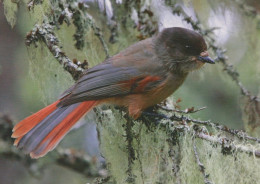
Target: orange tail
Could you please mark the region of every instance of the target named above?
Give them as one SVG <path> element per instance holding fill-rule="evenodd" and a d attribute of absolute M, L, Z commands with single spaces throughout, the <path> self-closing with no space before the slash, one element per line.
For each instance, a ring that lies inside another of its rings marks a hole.
<path fill-rule="evenodd" d="M 95 106 L 98 105 L 98 101 L 88 101 L 67 106 L 63 107 L 56 107 L 60 100 L 57 101 L 25 119 L 19 123 L 13 128 L 13 132 L 12 137 L 16 139 L 14 145 L 22 149 L 27 153 L 30 153 L 31 158 L 38 158 L 45 155 L 49 151 L 53 150 L 60 141 L 77 121 L 86 113 L 90 110 Z"/>

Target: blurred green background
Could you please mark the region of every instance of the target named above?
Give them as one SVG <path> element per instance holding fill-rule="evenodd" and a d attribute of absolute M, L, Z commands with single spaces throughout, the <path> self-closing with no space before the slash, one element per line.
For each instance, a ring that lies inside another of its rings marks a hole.
<path fill-rule="evenodd" d="M 17 24 L 12 29 L 5 19 L 3 6 L 0 2 L 0 113 L 4 113 L 9 115 L 17 122 L 22 119 L 53 101 L 67 88 L 73 83 L 72 78 L 62 68 L 47 50 L 39 44 L 37 49 L 25 47 L 24 38 L 27 32 L 31 30 L 38 17 L 31 17 L 22 11 L 18 11 L 18 15 Z M 234 65 L 239 72 L 241 81 L 252 94 L 259 95 L 260 77 L 260 25 L 259 20 L 260 2 L 256 0 L 247 1 L 248 5 L 253 6 L 258 13 L 258 19 L 250 17 L 233 2 L 227 1 L 212 1 L 195 0 L 193 1 L 184 1 L 184 5 L 188 7 L 193 7 L 198 16 L 206 27 L 218 27 L 216 33 L 217 44 L 227 49 L 228 62 Z M 200 70 L 192 73 L 178 91 L 173 94 L 172 98 L 176 100 L 180 98 L 182 100 L 179 104 L 182 109 L 193 107 L 197 108 L 206 106 L 206 109 L 192 115 L 192 117 L 224 124 L 231 128 L 239 129 L 243 129 L 243 125 L 241 109 L 241 98 L 239 89 L 225 72 L 220 64 L 214 65 L 207 65 Z M 35 177 L 31 177 L 25 166 L 20 163 L 0 158 L 0 184 L 19 183 L 87 183 L 87 179 L 81 175 L 50 162 L 40 178 Z M 102 61 L 105 57 L 102 49 L 97 40 L 93 35 L 87 38 L 86 49 L 79 51 L 74 48 L 74 42 L 72 36 L 76 28 L 63 25 L 57 33 L 64 51 L 71 59 L 76 58 L 81 61 L 87 59 L 92 66 Z M 87 139 L 85 135 L 87 129 L 85 124 L 82 129 L 74 131 L 65 138 L 61 145 L 63 147 L 72 147 L 76 149 L 87 151 L 88 145 L 85 140 Z M 108 44 L 111 55 L 121 50 L 137 40 L 138 33 L 134 31 L 129 34 L 123 34 L 120 38 L 120 42 L 115 44 Z M 48 157 L 53 156 L 49 154 L 45 157 L 40 159 L 44 163 L 48 163 Z M 0 143 L 0 151 L 7 149 L 4 143 Z M 90 11 L 93 15 L 102 13 L 94 10 Z M 93 155 L 97 155 L 98 150 L 95 146 Z M 102 27 L 102 21 L 106 21 L 103 17 L 98 25 Z M 172 19 L 173 23 L 170 25 L 174 26 L 175 23 Z M 108 36 L 105 40 L 108 42 Z M 91 119 L 87 122 L 92 122 Z"/>

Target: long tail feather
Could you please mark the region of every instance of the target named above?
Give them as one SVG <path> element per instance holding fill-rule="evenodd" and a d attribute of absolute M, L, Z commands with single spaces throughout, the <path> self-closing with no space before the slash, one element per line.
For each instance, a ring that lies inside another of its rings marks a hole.
<path fill-rule="evenodd" d="M 16 138 L 14 145 L 22 149 L 27 153 L 30 153 L 31 158 L 38 158 L 45 155 L 49 151 L 53 150 L 60 141 L 72 127 L 81 117 L 95 106 L 98 105 L 98 101 L 88 101 L 71 105 L 64 107 L 56 107 L 60 100 L 57 101 L 25 119 L 19 123 L 14 127 L 12 137 Z"/>
<path fill-rule="evenodd" d="M 14 126 L 13 131 L 12 138 L 17 138 L 22 136 L 31 130 L 36 124 L 40 122 L 45 118 L 52 112 L 56 109 L 57 109 L 57 104 L 61 101 L 59 100 L 44 108 L 30 116 L 26 118 Z M 31 123 L 28 123 L 29 122 Z"/>

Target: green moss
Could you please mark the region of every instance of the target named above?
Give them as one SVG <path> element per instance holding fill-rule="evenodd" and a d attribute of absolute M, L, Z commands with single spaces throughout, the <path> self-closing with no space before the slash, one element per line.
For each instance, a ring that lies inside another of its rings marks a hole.
<path fill-rule="evenodd" d="M 108 167 L 111 173 L 115 179 L 118 183 L 124 183 L 126 176 L 127 164 L 128 166 L 127 156 L 126 143 L 123 137 L 124 131 L 123 133 L 123 128 L 122 126 L 125 122 L 118 113 L 117 119 L 113 116 L 111 111 L 108 110 L 106 114 L 110 116 L 105 120 L 107 121 L 102 121 L 102 125 L 99 125 L 99 129 L 101 130 L 101 143 L 102 147 L 101 148 L 104 155 L 107 161 Z"/>
<path fill-rule="evenodd" d="M 73 84 L 73 80 L 70 75 L 69 73 L 65 72 L 64 71 L 62 67 L 55 59 L 51 53 L 50 53 L 45 45 L 38 43 L 38 47 L 36 48 L 32 46 L 28 48 L 30 74 L 33 79 L 36 83 L 40 89 L 42 100 L 45 104 L 49 104 L 57 100 L 57 99 L 62 93 L 66 89 Z"/>
<path fill-rule="evenodd" d="M 31 20 L 31 22 L 36 23 L 42 23 L 44 19 L 46 19 L 49 14 L 50 14 L 53 7 L 51 7 L 50 1 L 47 1 L 43 0 L 41 3 L 37 4 L 35 4 L 31 10 L 32 11 L 27 11 Z M 27 3 L 26 4 L 27 6 Z"/>
<path fill-rule="evenodd" d="M 103 110 L 105 115 L 101 117 L 103 122 L 98 125 L 100 131 L 101 147 L 102 152 L 107 162 L 108 168 L 114 180 L 119 184 L 126 183 L 130 172 L 133 176 L 135 183 L 141 183 L 145 184 L 152 183 L 188 183 L 199 184 L 204 182 L 203 176 L 196 161 L 193 148 L 192 136 L 188 130 L 183 133 L 176 131 L 175 140 L 171 139 L 175 127 L 166 130 L 158 126 L 149 129 L 141 122 L 135 121 L 131 131 L 133 135 L 132 147 L 134 151 L 135 158 L 132 163 L 129 162 L 129 155 L 128 144 L 126 140 L 126 136 L 125 126 L 126 122 L 121 113 L 116 110 Z M 246 154 L 238 152 L 228 155 L 221 154 L 221 147 L 200 139 L 195 139 L 199 157 L 205 168 L 205 172 L 209 174 L 209 180 L 217 184 L 230 183 L 236 183 L 240 184 L 248 183 L 252 184 L 260 182 L 260 160 Z M 32 46 L 28 48 L 30 67 L 30 74 L 41 90 L 40 89 L 42 100 L 46 105 L 56 100 L 61 93 L 73 83 L 71 76 L 66 72 L 63 69 L 44 44 L 38 43 L 37 49 Z M 91 67 L 101 62 L 105 59 L 105 53 L 99 40 L 95 35 L 92 29 L 86 29 L 84 48 L 80 50 L 75 49 L 73 36 L 76 30 L 74 26 L 68 26 L 64 23 L 56 32 L 60 42 L 59 43 L 66 55 L 73 60 L 75 58 L 81 61 L 86 59 Z M 120 34 L 117 38 L 118 42 L 114 44 L 108 44 L 110 33 L 106 24 L 106 19 L 97 19 L 96 25 L 101 29 L 110 50 L 110 55 L 117 53 L 124 48 L 136 41 L 137 30 L 128 27 L 133 26 L 130 20 L 127 22 L 126 27 L 119 25 Z M 41 24 L 52 8 L 49 1 L 43 1 L 42 5 L 35 5 L 33 11 L 29 12 L 28 21 Z M 6 0 L 4 2 L 5 12 L 8 22 L 14 27 L 16 20 L 17 5 Z M 198 100 L 203 102 L 204 97 L 199 90 Z M 122 15 L 122 20 L 125 16 L 122 7 L 117 13 Z M 238 142 L 235 144 L 242 146 L 249 143 L 244 142 Z M 218 133 L 212 129 L 213 135 Z M 211 111 L 215 114 L 220 114 L 215 111 Z M 191 1 L 187 0 L 184 2 L 188 3 Z M 191 94 L 189 89 L 187 94 Z M 188 104 L 193 104 L 190 100 Z M 129 170 L 129 165 L 131 165 L 131 170 Z"/>
<path fill-rule="evenodd" d="M 135 177 L 135 183 L 171 183 L 175 181 L 174 175 L 172 171 L 172 159 L 168 155 L 169 147 L 166 139 L 167 139 L 166 133 L 156 128 L 153 132 L 149 132 L 145 125 L 139 122 L 135 122 L 133 127 L 132 132 L 134 136 L 133 145 L 135 152 L 135 159 L 132 165 L 132 173 Z M 102 125 L 99 125 L 99 129 L 101 130 L 101 149 L 108 163 L 109 169 L 112 175 L 118 183 L 126 183 L 128 166 L 128 154 L 126 137 L 124 135 L 126 135 L 124 126 L 126 122 L 122 117 L 122 114 L 115 110 L 107 112 L 107 116 L 102 121 Z"/>
<path fill-rule="evenodd" d="M 189 131 L 177 134 L 177 144 L 171 145 L 169 141 L 170 136 L 165 130 L 158 127 L 153 128 L 153 131 L 148 130 L 146 126 L 139 122 L 135 122 L 132 131 L 134 139 L 132 144 L 135 151 L 135 159 L 132 164 L 132 173 L 135 177 L 135 183 L 174 183 L 178 182 L 198 184 L 204 183 L 204 178 L 196 161 L 193 147 L 192 136 Z M 205 171 L 209 176 L 209 180 L 216 184 L 231 183 L 237 184 L 252 183 L 257 184 L 260 179 L 260 160 L 253 157 L 245 153 L 237 152 L 230 155 L 226 155 L 221 152 L 221 147 L 201 139 L 195 139 L 200 160 L 205 167 Z M 128 173 L 128 156 L 127 143 L 125 135 L 125 126 L 126 121 L 122 118 L 122 114 L 115 110 L 105 110 L 106 117 L 102 117 L 102 124 L 98 124 L 101 135 L 101 150 L 106 159 L 111 174 L 117 183 L 127 183 Z M 248 143 L 234 141 L 234 146 L 242 146 Z"/>
<path fill-rule="evenodd" d="M 10 0 L 3 0 L 4 9 L 4 13 L 6 17 L 7 22 L 11 25 L 12 29 L 13 28 L 16 22 L 16 16 L 18 8 L 18 7 L 17 3 L 14 3 Z"/>
<path fill-rule="evenodd" d="M 181 149 L 180 150 L 181 157 L 180 168 L 180 175 L 181 181 L 183 181 L 185 183 L 189 183 L 198 184 L 203 183 L 203 177 L 199 170 L 199 168 L 196 162 L 193 149 L 192 139 L 191 135 L 187 134 L 181 138 L 180 145 Z M 201 149 L 199 148 L 201 147 L 197 146 L 199 150 Z"/>

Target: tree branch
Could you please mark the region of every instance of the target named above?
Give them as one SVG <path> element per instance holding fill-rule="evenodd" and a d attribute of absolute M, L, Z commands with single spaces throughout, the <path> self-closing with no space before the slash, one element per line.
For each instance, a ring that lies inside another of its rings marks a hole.
<path fill-rule="evenodd" d="M 204 166 L 200 160 L 194 138 L 197 138 L 221 146 L 221 153 L 225 155 L 241 152 L 250 154 L 260 159 L 260 151 L 251 148 L 260 143 L 260 139 L 248 135 L 244 132 L 230 129 L 225 126 L 209 121 L 202 121 L 191 118 L 187 116 L 181 116 L 173 114 L 165 120 L 160 121 L 158 125 L 161 130 L 166 133 L 170 149 L 168 154 L 173 160 L 173 153 L 169 153 L 171 148 L 179 137 L 188 134 L 193 135 L 193 150 L 196 160 L 196 162 L 199 167 L 200 171 L 203 175 L 205 183 L 211 183 L 208 179 Z M 82 74 L 88 63 L 82 64 L 79 62 L 70 60 L 60 48 L 58 39 L 54 32 L 55 28 L 58 27 L 57 22 L 50 22 L 45 22 L 41 25 L 35 25 L 34 29 L 26 35 L 26 45 L 29 46 L 33 44 L 37 47 L 38 42 L 44 43 L 52 54 L 63 67 L 68 72 L 72 75 L 73 79 L 77 80 Z M 217 46 L 212 34 L 215 28 L 209 29 L 204 29 L 199 21 L 195 21 L 190 17 L 181 9 L 173 6 L 173 13 L 183 16 L 185 21 L 191 25 L 193 29 L 198 31 L 208 40 L 209 44 L 216 56 L 216 60 L 222 64 L 224 69 L 240 89 L 242 95 L 248 97 L 252 100 L 259 102 L 259 99 L 248 91 L 239 80 L 239 75 L 232 65 L 227 64 L 227 58 L 225 54 L 225 50 Z M 61 11 L 60 16 L 64 16 L 71 19 L 70 15 L 66 13 L 67 8 L 71 13 L 75 13 L 73 19 L 81 18 L 79 22 L 73 22 L 77 30 L 74 36 L 79 48 L 83 47 L 85 31 L 87 25 L 91 25 L 91 27 L 101 43 L 107 58 L 109 54 L 108 48 L 104 40 L 102 32 L 95 24 L 91 17 L 87 13 L 82 17 L 83 13 L 82 4 L 73 2 L 74 3 L 66 3 L 70 5 L 66 7 L 61 6 Z M 92 161 L 83 154 L 69 150 L 57 149 L 58 158 L 55 161 L 60 164 L 88 176 L 99 176 L 101 175 L 97 170 L 92 174 L 91 167 Z M 133 170 L 133 162 L 135 158 L 135 150 L 133 142 L 134 137 L 133 132 L 133 121 L 128 117 L 124 117 L 127 121 L 126 126 L 126 143 L 128 154 L 128 169 L 126 173 L 128 177 L 127 182 L 132 183 L 136 182 Z M 0 136 L 2 140 L 11 145 L 11 138 L 12 122 L 10 118 L 4 116 L 0 118 Z M 19 152 L 11 150 L 10 152 L 6 152 L 0 153 L 4 157 L 12 156 L 11 158 L 22 160 L 30 166 L 38 162 L 30 159 Z M 204 109 L 193 110 L 194 108 L 187 109 L 183 111 L 179 110 L 173 110 L 164 108 L 168 115 L 172 112 L 176 112 L 186 114 L 197 112 Z M 108 181 L 110 177 L 101 180 L 96 183 L 102 183 Z M 145 10 L 144 14 L 151 15 L 152 12 Z M 59 25 L 64 19 L 59 16 Z M 84 23 L 85 27 L 80 27 L 80 22 Z M 250 145 L 245 144 L 246 141 L 251 141 Z M 179 171 L 176 166 L 175 175 Z M 136 152 L 139 158 L 140 153 Z M 33 3 L 38 1 L 29 1 Z M 180 163 L 179 159 L 176 164 Z M 227 134 L 219 134 L 223 132 Z"/>
<path fill-rule="evenodd" d="M 195 158 L 200 171 L 203 175 L 204 179 L 204 183 L 207 184 L 214 184 L 207 178 L 209 178 L 209 174 L 206 174 L 205 167 L 200 160 L 199 155 L 197 151 L 197 147 L 194 138 L 193 141 L 193 149 Z"/>
<path fill-rule="evenodd" d="M 228 60 L 227 56 L 225 54 L 226 52 L 227 51 L 216 45 L 216 41 L 215 40 L 212 36 L 213 32 L 216 28 L 206 29 L 204 29 L 199 20 L 195 21 L 189 16 L 186 13 L 180 6 L 175 6 L 175 3 L 172 8 L 173 10 L 173 14 L 181 15 L 183 16 L 183 20 L 185 21 L 192 26 L 193 29 L 198 31 L 202 36 L 208 40 L 209 47 L 212 48 L 212 49 L 216 56 L 215 60 L 221 63 L 222 63 L 224 70 L 229 76 L 237 85 L 240 89 L 241 90 L 241 94 L 250 98 L 251 100 L 260 101 L 258 97 L 253 95 L 251 95 L 251 92 L 245 88 L 241 81 L 239 79 L 239 74 L 236 70 L 233 65 L 229 64 L 228 64 L 227 60 Z"/>
<path fill-rule="evenodd" d="M 127 121 L 126 122 L 125 128 L 126 136 L 127 147 L 128 155 L 128 168 L 126 172 L 127 172 L 128 178 L 126 180 L 127 183 L 135 183 L 135 177 L 132 170 L 133 170 L 133 163 L 136 158 L 135 157 L 135 151 L 133 147 L 133 138 L 134 136 L 132 131 L 133 127 L 133 123 L 134 123 L 132 119 L 126 114 L 125 117 Z"/>
<path fill-rule="evenodd" d="M 169 131 L 173 133 L 172 135 L 174 135 L 174 129 L 177 129 L 178 131 L 185 132 L 185 131 L 190 133 L 201 139 L 214 143 L 221 145 L 223 149 L 225 154 L 233 152 L 243 152 L 251 154 L 249 155 L 254 155 L 255 157 L 260 158 L 260 151 L 258 150 L 252 149 L 252 145 L 250 146 L 243 144 L 242 141 L 247 140 L 254 141 L 256 144 L 260 142 L 258 138 L 251 137 L 242 131 L 234 130 L 224 127 L 226 126 L 216 124 L 209 121 L 201 121 L 184 116 L 178 116 L 174 114 L 174 115 L 167 117 L 167 122 L 161 121 L 158 126 L 164 127 L 164 131 Z M 208 126 L 228 133 L 235 137 L 231 138 L 227 138 L 226 136 L 214 135 L 214 130 L 213 132 L 208 129 L 207 129 L 203 126 Z M 236 144 L 234 138 L 237 137 L 240 141 L 240 144 Z M 190 122 L 194 123 L 191 127 L 189 124 Z M 190 128 L 193 127 L 193 129 Z"/>
<path fill-rule="evenodd" d="M 54 26 L 48 23 L 43 23 L 41 26 L 37 24 L 35 25 L 34 29 L 27 34 L 25 42 L 26 45 L 29 46 L 33 43 L 36 48 L 37 46 L 37 42 L 42 41 L 40 42 L 44 43 L 49 50 L 56 59 L 63 67 L 66 71 L 70 73 L 74 80 L 77 80 L 82 75 L 85 68 L 83 69 L 82 67 L 88 66 L 87 62 L 86 61 L 82 64 L 79 62 L 76 64 L 70 59 L 67 57 L 65 53 L 61 50 L 59 45 L 59 41 L 54 32 Z"/>

